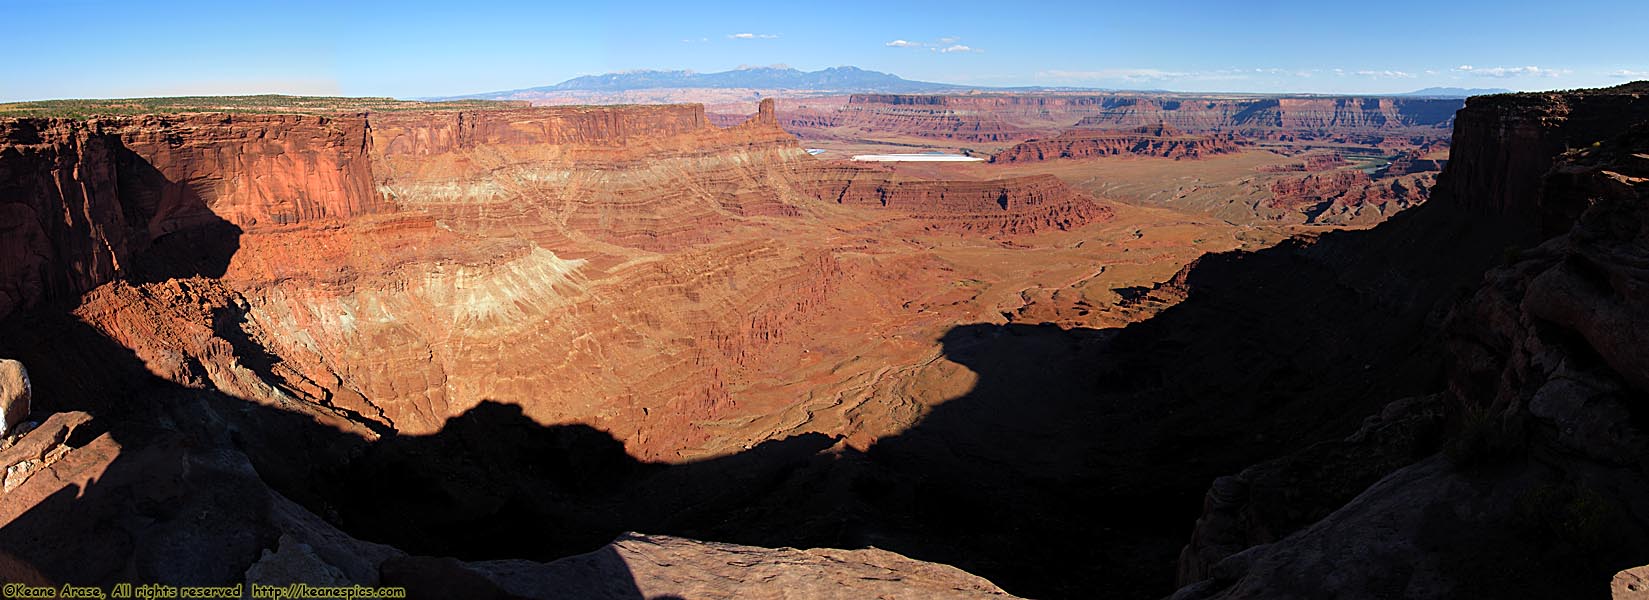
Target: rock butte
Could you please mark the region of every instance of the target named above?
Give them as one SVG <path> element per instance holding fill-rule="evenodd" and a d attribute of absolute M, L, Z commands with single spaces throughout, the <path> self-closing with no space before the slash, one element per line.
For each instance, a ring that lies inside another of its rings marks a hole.
<path fill-rule="evenodd" d="M 1051 139 L 1025 141 L 993 156 L 990 161 L 1002 163 L 1010 162 L 1126 155 L 1151 156 L 1182 159 L 1237 151 L 1237 142 L 1233 135 L 1213 135 L 1187 136 L 1165 125 L 1155 127 L 1142 127 L 1120 131 L 1077 128 L 1069 130 Z"/>
<path fill-rule="evenodd" d="M 218 584 L 268 578 L 404 585 L 425 596 L 527 596 L 560 580 L 605 597 L 834 591 L 907 597 L 1004 595 L 1234 597 L 1386 591 L 1417 597 L 1572 591 L 1649 561 L 1638 503 L 1649 483 L 1635 467 L 1647 453 L 1630 401 L 1646 392 L 1641 301 L 1649 88 L 1636 84 L 1608 90 L 1473 99 L 1457 118 L 1444 100 L 1102 96 L 861 96 L 826 115 L 787 114 L 765 100 L 753 117 L 723 129 L 698 106 L 519 108 L 323 114 L 213 114 L 0 120 L 0 354 L 28 365 L 37 425 L 0 447 L 7 468 L 0 524 L 0 578 L 46 584 L 144 580 Z M 960 165 L 874 166 L 811 157 L 784 128 L 813 117 L 832 136 L 849 122 L 930 137 L 1021 143 L 1046 111 L 1071 158 Z M 1191 165 L 1218 183 L 1147 193 L 1081 175 Z M 1367 173 L 1312 143 L 1397 150 L 1391 165 Z M 1453 155 L 1430 201 L 1421 193 L 1451 123 Z M 1380 223 L 1362 230 L 1292 229 L 1295 223 Z M 1266 146 L 1214 152 L 1226 142 Z"/>

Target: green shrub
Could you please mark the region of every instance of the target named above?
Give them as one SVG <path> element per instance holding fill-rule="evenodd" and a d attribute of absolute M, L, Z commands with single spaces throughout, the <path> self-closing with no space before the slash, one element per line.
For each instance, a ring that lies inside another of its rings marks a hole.
<path fill-rule="evenodd" d="M 1609 499 L 1589 488 L 1567 483 L 1543 485 L 1527 491 L 1517 498 L 1516 508 L 1519 525 L 1530 535 L 1546 544 L 1566 546 L 1570 550 L 1584 550 L 1596 548 L 1607 543 L 1612 527 L 1620 515 Z"/>
<path fill-rule="evenodd" d="M 1505 463 L 1522 455 L 1526 447 L 1526 436 L 1520 424 L 1500 418 L 1488 409 L 1469 408 L 1462 415 L 1461 428 L 1444 447 L 1445 456 L 1456 466 L 1464 469 Z"/>

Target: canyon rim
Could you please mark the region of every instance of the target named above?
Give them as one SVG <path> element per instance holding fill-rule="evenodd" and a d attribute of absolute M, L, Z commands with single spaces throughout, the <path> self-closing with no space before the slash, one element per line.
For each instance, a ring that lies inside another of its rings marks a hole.
<path fill-rule="evenodd" d="M 0 598 L 148 593 L 427 598 L 1645 598 L 1649 590 L 1649 80 L 1618 37 L 1649 20 L 1644 6 L 1598 2 L 1615 23 L 1511 15 L 1499 37 L 1439 35 L 1457 9 L 1392 2 L 1392 17 L 1338 8 L 1288 18 L 1385 38 L 1369 56 L 1229 49 L 1242 35 L 1187 36 L 1220 23 L 1273 32 L 1275 18 L 1215 7 L 1175 22 L 1158 7 L 1057 8 L 1067 19 L 963 2 L 955 10 L 1000 28 L 943 23 L 908 7 L 853 7 L 877 24 L 785 6 L 649 6 L 622 24 L 594 7 L 409 5 L 391 15 L 304 4 L 298 14 L 255 4 L 208 12 L 90 3 L 77 9 L 98 56 L 29 56 L 1 71 L 0 133 Z M 248 78 L 113 49 L 176 20 L 181 48 L 213 49 Z M 1110 63 L 1142 40 L 1181 40 L 1138 69 Z M 29 22 L 57 22 L 73 7 L 26 5 Z M 267 62 L 230 42 L 288 44 Z M 1440 23 L 1393 32 L 1401 8 Z M 1301 26 L 1295 50 L 1327 43 Z M 864 66 L 813 65 L 820 51 Z M 1199 63 L 1216 51 L 1247 68 Z M 950 160 L 855 161 L 889 154 Z"/>

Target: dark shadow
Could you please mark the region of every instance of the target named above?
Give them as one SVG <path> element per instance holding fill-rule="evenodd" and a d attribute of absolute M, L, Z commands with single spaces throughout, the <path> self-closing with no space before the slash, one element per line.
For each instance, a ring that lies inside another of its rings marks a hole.
<path fill-rule="evenodd" d="M 456 598 L 487 600 L 511 600 L 528 596 L 551 595 L 555 597 L 612 600 L 648 600 L 638 587 L 625 560 L 613 548 L 607 547 L 586 554 L 569 557 L 558 563 L 554 569 L 546 569 L 528 576 L 517 576 L 506 585 L 482 575 L 456 559 L 413 556 L 397 558 L 386 561 L 381 570 L 384 585 L 399 586 L 409 590 L 408 600 L 445 600 Z M 670 600 L 673 598 L 660 596 L 650 600 Z"/>
<path fill-rule="evenodd" d="M 171 180 L 142 156 L 115 142 L 114 149 L 119 196 L 126 223 L 134 225 L 132 240 L 147 243 L 146 247 L 134 250 L 133 265 L 126 274 L 127 279 L 136 284 L 199 276 L 211 278 L 221 277 L 227 270 L 230 260 L 238 250 L 242 229 L 212 212 L 196 182 Z"/>

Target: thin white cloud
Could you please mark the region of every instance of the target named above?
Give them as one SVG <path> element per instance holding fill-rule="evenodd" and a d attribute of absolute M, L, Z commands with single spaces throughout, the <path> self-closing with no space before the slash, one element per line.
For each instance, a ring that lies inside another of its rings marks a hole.
<path fill-rule="evenodd" d="M 1526 77 L 1558 77 L 1568 74 L 1570 70 L 1544 68 L 1536 66 L 1510 67 L 1478 67 L 1464 63 L 1453 70 L 1477 76 L 1499 78 Z"/>
<path fill-rule="evenodd" d="M 1614 78 L 1629 79 L 1649 79 L 1649 70 L 1638 70 L 1620 69 L 1611 74 Z"/>
<path fill-rule="evenodd" d="M 1106 69 L 1081 71 L 1059 70 L 1042 71 L 1037 75 L 1050 78 L 1069 80 L 1114 80 L 1137 81 L 1158 81 L 1185 78 L 1191 75 L 1190 73 L 1176 72 L 1153 69 Z"/>
<path fill-rule="evenodd" d="M 934 53 L 960 53 L 983 52 L 983 49 L 957 43 L 961 38 L 953 36 L 940 37 L 935 41 L 914 41 L 903 39 L 897 39 L 884 43 L 885 47 L 904 48 L 925 48 Z"/>
<path fill-rule="evenodd" d="M 1039 77 L 1078 82 L 1089 81 L 1119 81 L 1131 83 L 1174 81 L 1233 81 L 1248 80 L 1259 77 L 1291 76 L 1305 78 L 1315 75 L 1312 71 L 1275 68 L 1224 69 L 1204 71 L 1175 71 L 1147 68 L 1121 68 L 1111 69 L 1074 71 L 1068 70 L 1055 70 L 1038 72 Z"/>
<path fill-rule="evenodd" d="M 1293 70 L 1271 67 L 1273 68 L 1254 68 L 1250 70 L 1231 69 L 1209 72 L 1205 74 L 1214 75 L 1221 75 L 1230 76 L 1227 78 L 1242 78 L 1238 76 L 1244 76 L 1250 71 L 1255 74 L 1278 76 L 1290 76 L 1302 78 L 1309 78 L 1320 72 L 1315 69 L 1308 70 L 1304 69 Z"/>
<path fill-rule="evenodd" d="M 1395 70 L 1360 70 L 1355 72 L 1356 75 L 1380 79 L 1410 79 L 1418 77 L 1411 73 Z"/>
<path fill-rule="evenodd" d="M 734 33 L 727 36 L 730 39 L 741 39 L 745 40 L 760 39 L 778 39 L 780 35 L 772 34 L 744 33 Z"/>

